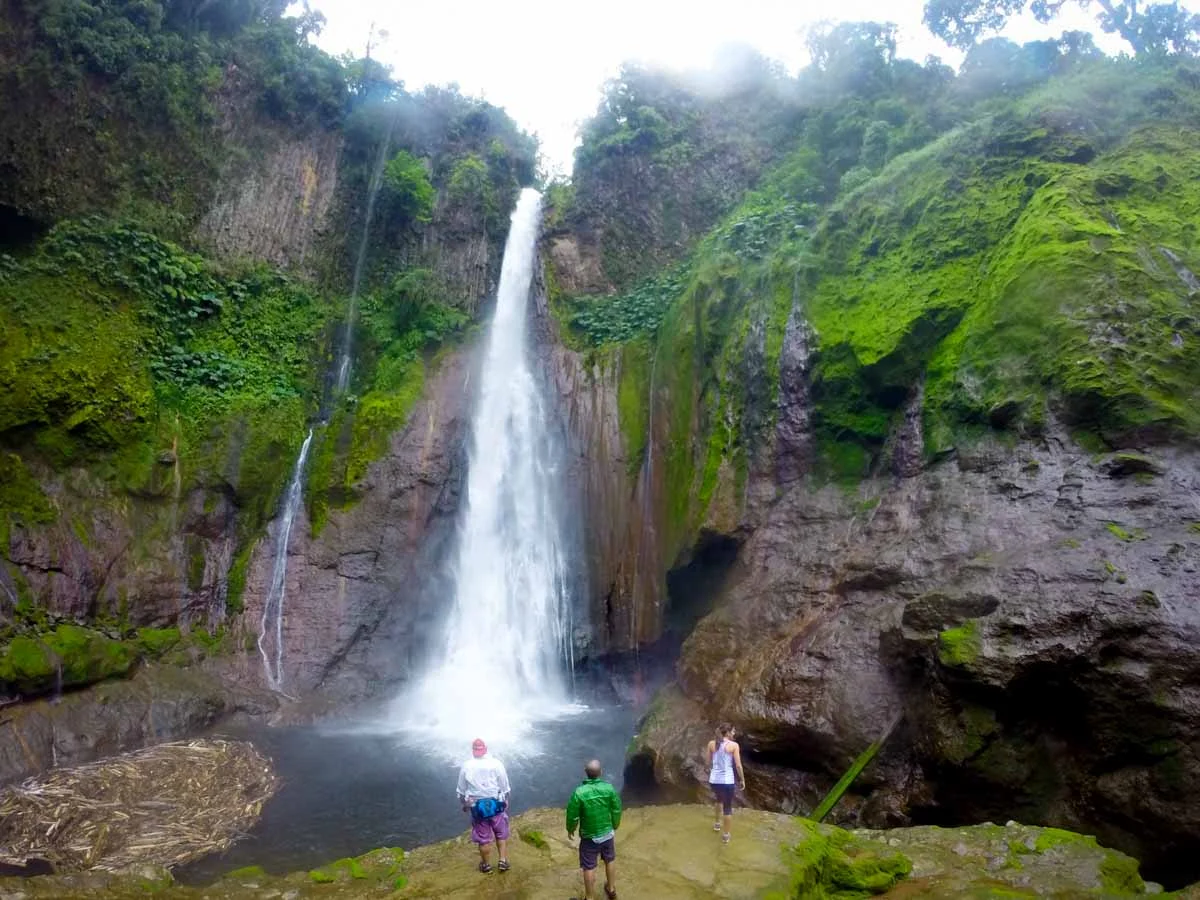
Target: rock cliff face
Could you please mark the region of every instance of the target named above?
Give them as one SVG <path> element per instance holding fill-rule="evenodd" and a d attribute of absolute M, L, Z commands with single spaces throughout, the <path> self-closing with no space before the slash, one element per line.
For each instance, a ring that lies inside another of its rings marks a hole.
<path fill-rule="evenodd" d="M 223 666 L 182 668 L 167 664 L 152 664 L 127 680 L 107 682 L 54 700 L 46 699 L 0 711 L 0 785 L 16 782 L 53 767 L 78 764 L 179 737 L 194 735 L 238 711 L 260 714 L 275 708 L 274 699 L 239 687 L 219 671 Z"/>
<path fill-rule="evenodd" d="M 1197 707 L 1191 686 L 1200 672 L 1200 622 L 1191 599 L 1200 591 L 1200 459 L 1193 450 L 1159 448 L 1152 454 L 1091 455 L 1054 429 L 1041 440 L 1007 446 L 987 441 L 914 473 L 869 480 L 853 493 L 803 480 L 780 492 L 746 542 L 717 611 L 703 620 L 687 640 L 677 669 L 679 690 L 666 693 L 644 726 L 630 766 L 695 795 L 711 723 L 729 719 L 743 731 L 751 803 L 803 812 L 900 713 L 903 724 L 857 786 L 862 796 L 842 818 L 870 823 L 975 821 L 1017 818 L 1082 827 L 1156 865 L 1194 853 L 1198 844 Z"/>
<path fill-rule="evenodd" d="M 167 446 L 150 482 L 131 496 L 82 467 L 58 473 L 38 471 L 39 483 L 58 514 L 54 523 L 13 528 L 5 557 L 8 565 L 0 569 L 0 583 L 15 609 L 19 595 L 36 598 L 38 608 L 53 616 L 82 620 L 123 616 L 134 626 L 198 625 L 214 629 L 226 619 L 229 596 L 229 573 L 238 543 L 238 504 L 248 498 L 238 490 L 243 445 L 232 439 L 226 464 L 215 476 L 219 483 L 190 483 L 185 490 L 179 478 L 178 463 Z M 257 447 L 260 452 L 283 456 L 290 447 Z"/>
<path fill-rule="evenodd" d="M 566 442 L 569 475 L 565 480 L 574 494 L 566 502 L 580 531 L 584 557 L 588 611 L 586 631 L 578 636 L 579 649 L 585 656 L 631 650 L 660 637 L 665 601 L 664 565 L 655 531 L 656 501 L 645 493 L 653 489 L 652 459 L 630 457 L 620 423 L 621 366 L 628 363 L 619 355 L 586 354 L 563 346 L 558 340 L 558 328 L 548 308 L 545 290 L 537 291 L 536 321 L 543 373 L 556 396 Z"/>
<path fill-rule="evenodd" d="M 298 272 L 312 272 L 317 241 L 328 227 L 327 219 L 336 191 L 341 137 L 334 132 L 317 131 L 300 138 L 284 138 L 254 159 L 229 166 L 219 182 L 218 192 L 197 228 L 197 240 L 218 258 L 234 260 L 256 259 Z"/>
<path fill-rule="evenodd" d="M 363 697 L 403 681 L 421 657 L 446 605 L 445 586 L 439 583 L 440 563 L 448 549 L 464 474 L 473 350 L 468 347 L 447 355 L 427 379 L 424 393 L 402 429 L 391 436 L 387 455 L 370 465 L 357 490 L 359 499 L 346 510 L 334 510 L 318 536 L 312 536 L 307 514 L 302 510 L 292 531 L 285 588 L 283 690 L 290 694 L 321 690 L 329 696 Z M 255 549 L 247 575 L 246 614 L 239 623 L 248 640 L 256 637 L 273 570 L 279 521 L 275 520 Z M 262 679 L 261 661 L 256 653 L 241 660 L 253 680 Z M 319 439 L 337 441 L 338 435 L 324 432 Z"/>

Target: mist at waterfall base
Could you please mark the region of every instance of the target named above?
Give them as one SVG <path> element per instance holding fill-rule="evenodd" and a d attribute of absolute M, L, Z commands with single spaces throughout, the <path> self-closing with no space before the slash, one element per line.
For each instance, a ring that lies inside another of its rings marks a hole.
<path fill-rule="evenodd" d="M 243 866 L 258 865 L 276 874 L 309 869 L 342 857 L 359 855 L 380 846 L 410 848 L 464 834 L 470 825 L 455 799 L 458 766 L 471 755 L 469 742 L 459 749 L 456 760 L 422 750 L 419 733 L 406 737 L 308 727 L 220 728 L 219 735 L 251 741 L 272 760 L 281 779 L 280 791 L 265 805 L 262 817 L 242 840 L 223 853 L 202 859 L 174 871 L 182 883 L 204 884 Z M 512 755 L 488 735 L 489 750 L 505 762 L 513 789 L 512 814 L 536 807 L 564 807 L 572 790 L 583 778 L 582 767 L 589 758 L 599 757 L 605 765 L 605 776 L 621 790 L 624 750 L 634 731 L 639 711 L 630 705 L 594 705 L 570 718 L 532 725 L 529 737 L 548 749 L 537 756 Z M 463 865 L 469 867 L 479 862 L 467 844 L 463 847 Z"/>

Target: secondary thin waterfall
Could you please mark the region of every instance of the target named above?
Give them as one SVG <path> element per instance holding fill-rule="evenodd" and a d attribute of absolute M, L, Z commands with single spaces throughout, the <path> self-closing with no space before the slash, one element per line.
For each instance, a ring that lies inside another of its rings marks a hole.
<path fill-rule="evenodd" d="M 452 569 L 453 593 L 441 656 L 412 693 L 397 700 L 393 715 L 407 727 L 458 752 L 477 734 L 513 748 L 534 721 L 558 714 L 567 707 L 566 672 L 570 665 L 571 625 L 563 542 L 556 509 L 558 496 L 555 446 L 548 433 L 545 400 L 529 361 L 527 315 L 540 215 L 541 196 L 528 188 L 519 196 L 506 245 L 497 301 L 480 376 L 479 394 L 472 424 L 465 508 L 461 515 L 458 546 Z"/>
<path fill-rule="evenodd" d="M 281 692 L 283 684 L 283 627 L 289 542 L 295 518 L 302 503 L 306 461 L 315 430 L 310 427 L 295 464 L 291 480 L 283 498 L 273 562 L 272 578 L 264 604 L 257 643 L 269 687 Z M 381 141 L 369 183 L 364 223 L 357 254 L 345 326 L 332 396 L 335 402 L 348 388 L 352 361 L 354 321 L 376 199 L 381 187 L 394 118 Z M 318 425 L 327 424 L 329 409 L 323 403 Z"/>
<path fill-rule="evenodd" d="M 381 187 L 395 117 L 392 117 L 387 133 L 381 141 L 369 182 L 364 224 L 357 253 L 352 279 L 351 292 L 343 334 L 341 356 L 337 370 L 334 393 L 337 397 L 345 392 L 349 385 L 352 357 L 354 329 L 363 270 L 369 244 L 370 226 L 377 197 Z"/>
<path fill-rule="evenodd" d="M 271 689 L 278 690 L 282 689 L 283 675 L 282 667 L 283 649 L 282 624 L 283 620 L 287 563 L 287 551 L 294 520 L 302 499 L 305 464 L 314 433 L 310 428 L 300 450 L 284 499 L 282 514 L 280 518 L 271 582 L 264 604 L 257 646 L 263 660 L 266 676 Z"/>

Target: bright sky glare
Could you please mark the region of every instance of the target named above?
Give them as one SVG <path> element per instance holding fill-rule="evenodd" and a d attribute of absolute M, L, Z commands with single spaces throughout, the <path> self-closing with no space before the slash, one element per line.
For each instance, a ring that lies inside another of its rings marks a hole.
<path fill-rule="evenodd" d="M 465 94 L 480 96 L 505 109 L 523 128 L 539 136 L 548 167 L 555 173 L 569 174 L 578 125 L 595 111 L 604 81 L 616 74 L 622 61 L 637 60 L 678 68 L 706 68 L 718 48 L 727 43 L 747 43 L 794 72 L 807 63 L 804 29 L 819 21 L 890 21 L 899 25 L 899 55 L 922 61 L 930 53 L 957 67 L 962 55 L 932 36 L 921 22 L 923 0 L 844 0 L 821 11 L 801 0 L 612 0 L 595 4 L 565 3 L 560 0 L 419 0 L 415 2 L 311 0 L 329 21 L 318 42 L 327 52 L 363 54 L 372 25 L 389 33 L 371 55 L 388 64 L 411 91 L 427 84 L 457 83 Z M 1051 26 L 1041 26 L 1029 16 L 1011 22 L 1003 35 L 1020 42 L 1055 36 L 1068 29 L 1094 30 L 1094 18 L 1071 4 Z M 1122 41 L 1097 33 L 1097 43 L 1111 53 L 1122 50 Z M 1200 9 L 1200 0 L 1182 4 Z"/>

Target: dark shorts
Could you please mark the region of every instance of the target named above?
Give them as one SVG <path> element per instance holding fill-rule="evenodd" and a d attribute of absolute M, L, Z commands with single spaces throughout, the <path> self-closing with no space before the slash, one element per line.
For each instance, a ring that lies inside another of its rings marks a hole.
<path fill-rule="evenodd" d="M 724 815 L 731 815 L 733 802 L 735 793 L 735 784 L 722 784 L 712 783 L 710 785 L 718 802 L 722 804 Z"/>
<path fill-rule="evenodd" d="M 481 818 L 472 813 L 472 825 L 471 838 L 473 842 L 481 845 L 490 843 L 494 840 L 508 840 L 510 831 L 507 812 L 502 812 L 489 818 Z"/>
<path fill-rule="evenodd" d="M 615 837 L 610 837 L 609 839 L 599 844 L 589 838 L 581 838 L 579 845 L 579 860 L 581 869 L 590 871 L 597 867 L 598 857 L 606 862 L 613 862 L 615 858 Z"/>

